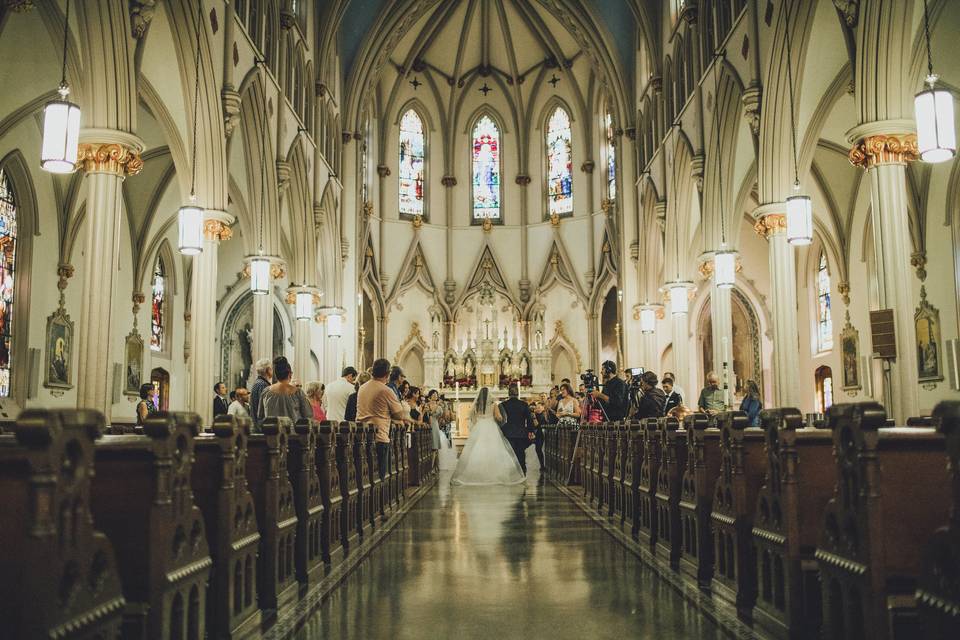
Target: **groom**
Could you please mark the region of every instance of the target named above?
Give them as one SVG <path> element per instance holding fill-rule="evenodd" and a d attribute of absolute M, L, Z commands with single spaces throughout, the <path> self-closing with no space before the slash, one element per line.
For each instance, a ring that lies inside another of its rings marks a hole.
<path fill-rule="evenodd" d="M 504 423 L 500 428 L 510 443 L 519 462 L 522 471 L 526 476 L 527 470 L 524 452 L 535 438 L 535 426 L 533 417 L 528 404 L 519 399 L 519 390 L 517 384 L 511 384 L 508 389 L 509 398 L 498 406 Z"/>

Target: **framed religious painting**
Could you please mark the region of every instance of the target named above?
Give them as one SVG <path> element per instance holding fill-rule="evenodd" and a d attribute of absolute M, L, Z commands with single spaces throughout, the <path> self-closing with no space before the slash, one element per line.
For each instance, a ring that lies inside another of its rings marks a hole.
<path fill-rule="evenodd" d="M 142 372 L 143 368 L 144 341 L 135 327 L 126 337 L 125 342 L 124 395 L 137 396 L 143 380 Z"/>
<path fill-rule="evenodd" d="M 915 335 L 918 363 L 918 383 L 943 381 L 942 353 L 940 349 L 941 330 L 938 310 L 927 302 L 925 287 L 921 287 L 921 299 L 920 304 L 915 313 Z"/>
<path fill-rule="evenodd" d="M 45 365 L 44 384 L 45 388 L 62 389 L 72 389 L 72 376 L 71 361 L 73 346 L 74 325 L 62 304 L 47 320 L 45 348 Z"/>
<path fill-rule="evenodd" d="M 859 333 L 850 322 L 849 312 L 847 312 L 845 325 L 840 334 L 842 374 L 843 390 L 848 391 L 854 391 L 862 388 L 860 379 L 859 360 Z"/>

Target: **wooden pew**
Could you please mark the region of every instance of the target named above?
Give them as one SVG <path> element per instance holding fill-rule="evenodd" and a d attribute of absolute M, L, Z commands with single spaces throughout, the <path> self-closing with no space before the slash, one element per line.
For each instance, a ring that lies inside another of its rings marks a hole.
<path fill-rule="evenodd" d="M 370 423 L 363 426 L 366 433 L 366 444 L 364 453 L 367 461 L 367 472 L 370 484 L 371 502 L 371 524 L 375 527 L 378 520 L 383 521 L 386 517 L 386 511 L 387 507 L 384 490 L 385 482 L 379 477 L 379 473 L 375 448 L 376 426 Z"/>
<path fill-rule="evenodd" d="M 254 503 L 260 537 L 257 575 L 259 608 L 267 612 L 272 612 L 289 603 L 297 596 L 297 582 L 295 574 L 295 542 L 297 527 L 297 518 L 292 489 L 288 475 L 288 453 L 291 425 L 289 418 L 266 418 L 261 425 L 262 433 L 250 435 L 248 439 L 247 478 Z"/>
<path fill-rule="evenodd" d="M 407 466 L 407 485 L 411 487 L 419 486 L 424 481 L 420 455 L 420 434 L 418 429 L 412 425 L 407 425 L 405 443 L 406 450 L 404 454 L 406 458 Z"/>
<path fill-rule="evenodd" d="M 611 422 L 604 425 L 603 434 L 605 456 L 601 472 L 601 492 L 604 508 L 600 511 L 609 518 L 613 518 L 616 508 L 615 488 L 616 489 L 615 471 L 618 459 L 618 450 L 620 424 Z"/>
<path fill-rule="evenodd" d="M 288 473 L 293 492 L 297 523 L 294 557 L 296 577 L 303 589 L 318 582 L 322 578 L 324 571 L 324 565 L 321 540 L 323 521 L 323 501 L 315 465 L 317 442 L 319 434 L 318 424 L 311 419 L 302 419 L 297 421 L 289 438 L 288 457 Z"/>
<path fill-rule="evenodd" d="M 374 503 L 367 452 L 368 442 L 368 435 L 364 424 L 358 423 L 352 425 L 353 433 L 353 443 L 352 456 L 358 493 L 358 520 L 356 524 L 360 537 L 364 538 L 370 533 L 374 520 Z"/>
<path fill-rule="evenodd" d="M 617 433 L 616 452 L 612 474 L 613 489 L 612 494 L 613 509 L 610 515 L 614 517 L 616 524 L 622 528 L 626 518 L 626 488 L 624 482 L 626 476 L 627 458 L 629 454 L 628 438 L 629 434 L 629 423 L 625 421 L 618 425 Z"/>
<path fill-rule="evenodd" d="M 113 544 L 127 605 L 124 615 L 124 636 L 158 638 L 203 637 L 205 633 L 206 589 L 212 563 L 209 554 L 203 516 L 194 502 L 191 480 L 195 436 L 199 430 L 199 416 L 183 413 L 161 413 L 146 419 L 143 435 L 105 436 L 95 444 L 95 473 L 91 488 L 91 504 L 95 526 L 104 532 Z"/>
<path fill-rule="evenodd" d="M 354 426 L 348 422 L 340 422 L 338 426 L 338 435 L 336 453 L 336 459 L 339 473 L 341 493 L 344 505 L 342 519 L 343 547 L 345 555 L 358 546 L 360 533 L 359 526 L 361 519 L 361 505 L 355 464 L 353 459 L 354 443 Z"/>
<path fill-rule="evenodd" d="M 738 614 L 743 620 L 750 620 L 757 593 L 757 576 L 752 534 L 753 520 L 758 495 L 766 467 L 766 458 L 764 454 L 764 430 L 747 427 L 747 416 L 740 411 L 722 413 L 718 418 L 721 430 L 720 444 L 721 470 L 715 484 L 711 516 L 713 529 L 715 568 L 712 580 L 712 593 L 722 601 L 736 606 Z"/>
<path fill-rule="evenodd" d="M 594 493 L 593 473 L 594 455 L 594 438 L 595 430 L 594 425 L 586 424 L 582 424 L 579 431 L 580 465 L 579 464 L 584 499 L 589 506 L 592 502 Z"/>
<path fill-rule="evenodd" d="M 917 427 L 880 428 L 886 423 L 885 409 L 877 403 L 837 404 L 828 410 L 835 452 L 836 487 L 825 511 L 821 536 L 816 554 L 823 586 L 823 638 L 861 638 L 882 639 L 920 636 L 915 603 L 917 579 L 921 569 L 921 552 L 948 511 L 950 497 L 944 488 L 949 486 L 943 435 L 931 428 Z"/>
<path fill-rule="evenodd" d="M 683 549 L 683 539 L 681 531 L 679 502 L 681 498 L 683 474 L 687 463 L 686 442 L 686 433 L 675 418 L 665 417 L 658 420 L 659 444 L 661 452 L 661 462 L 658 471 L 654 494 L 656 511 L 657 535 L 654 550 L 657 555 L 669 560 L 670 566 L 675 570 L 679 570 L 679 562 Z"/>
<path fill-rule="evenodd" d="M 656 484 L 659 472 L 661 449 L 658 431 L 658 419 L 654 418 L 642 419 L 643 456 L 637 481 L 637 525 L 634 537 L 643 545 L 652 550 L 656 544 L 657 534 L 657 513 L 655 499 Z"/>
<path fill-rule="evenodd" d="M 404 502 L 407 494 L 408 478 L 406 447 L 406 426 L 402 423 L 395 423 L 391 426 L 390 473 L 395 484 L 395 501 L 398 505 Z"/>
<path fill-rule="evenodd" d="M 638 491 L 639 473 L 643 457 L 643 441 L 642 426 L 639 421 L 628 421 L 625 426 L 625 433 L 626 451 L 624 457 L 624 521 L 622 525 L 625 530 L 628 526 L 632 536 L 636 538 L 639 525 L 638 519 Z"/>
<path fill-rule="evenodd" d="M 932 415 L 932 423 L 945 438 L 950 472 L 952 501 L 948 518 L 948 524 L 935 532 L 924 549 L 921 572 L 916 592 L 917 602 L 923 628 L 923 637 L 929 640 L 946 640 L 960 637 L 960 402 L 945 402 L 936 406 Z"/>
<path fill-rule="evenodd" d="M 594 461 L 592 468 L 595 491 L 596 510 L 601 514 L 607 502 L 607 483 L 605 475 L 607 456 L 607 441 L 606 436 L 609 425 L 605 422 L 596 426 L 595 437 L 595 445 L 594 450 L 595 454 Z"/>
<path fill-rule="evenodd" d="M 708 589 L 711 583 L 714 566 L 714 556 L 711 517 L 714 490 L 716 481 L 719 476 L 721 463 L 720 448 L 720 431 L 716 426 L 716 421 L 701 412 L 685 416 L 684 425 L 687 441 L 687 461 L 682 480 L 682 488 L 679 507 L 683 541 L 683 550 L 679 563 L 682 575 L 702 589 Z"/>
<path fill-rule="evenodd" d="M 318 426 L 315 468 L 318 478 L 323 508 L 321 519 L 321 551 L 324 563 L 328 569 L 342 561 L 348 534 L 345 527 L 346 519 L 340 472 L 337 462 L 337 439 L 338 422 L 323 422 Z"/>
<path fill-rule="evenodd" d="M 821 619 L 821 594 L 815 552 L 823 511 L 832 494 L 835 478 L 833 471 L 832 433 L 825 429 L 803 428 L 803 416 L 797 409 L 785 408 L 765 411 L 761 414 L 765 436 L 766 460 L 766 477 L 757 501 L 752 532 L 756 555 L 756 573 L 759 577 L 758 594 L 754 615 L 756 623 L 770 635 L 777 638 L 812 638 L 818 636 Z"/>
<path fill-rule="evenodd" d="M 91 479 L 94 475 L 94 443 L 104 427 L 103 415 L 90 411 L 49 411 L 32 409 L 23 411 L 15 425 L 7 425 L 0 439 L 0 555 L 0 616 L 2 635 L 8 638 L 117 638 L 120 633 L 125 600 L 112 546 L 105 535 L 95 529 L 90 513 Z"/>
<path fill-rule="evenodd" d="M 247 435 L 252 422 L 247 418 L 237 419 L 232 416 L 217 416 L 211 432 L 194 438 L 194 461 L 191 471 L 191 484 L 196 502 L 203 515 L 212 564 L 207 601 L 207 620 L 208 636 L 216 638 L 238 637 L 260 626 L 261 616 L 256 599 L 256 578 L 258 545 L 260 538 L 253 502 L 246 477 Z"/>

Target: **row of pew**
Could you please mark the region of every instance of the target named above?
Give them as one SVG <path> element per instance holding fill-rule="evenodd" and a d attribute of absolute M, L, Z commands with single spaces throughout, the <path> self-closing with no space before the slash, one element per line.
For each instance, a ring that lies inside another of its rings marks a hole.
<path fill-rule="evenodd" d="M 671 571 L 766 637 L 843 639 L 960 638 L 960 401 L 939 404 L 930 418 L 911 420 L 907 426 L 894 426 L 881 405 L 872 402 L 831 406 L 825 428 L 804 428 L 802 415 L 795 409 L 775 409 L 762 412 L 762 427 L 748 427 L 745 413 L 691 414 L 681 423 L 672 418 L 545 429 L 546 472 L 551 480 L 581 495 L 583 503 L 638 542 L 641 554 L 665 571 Z"/>
<path fill-rule="evenodd" d="M 14 638 L 231 638 L 257 635 L 352 555 L 406 502 L 435 478 L 435 462 L 428 428 L 398 425 L 389 428 L 388 472 L 380 477 L 374 425 L 269 419 L 253 434 L 250 421 L 222 415 L 205 431 L 194 413 L 169 413 L 150 417 L 142 428 L 105 427 L 102 414 L 81 410 L 59 411 L 27 410 L 0 434 L 0 636 Z"/>

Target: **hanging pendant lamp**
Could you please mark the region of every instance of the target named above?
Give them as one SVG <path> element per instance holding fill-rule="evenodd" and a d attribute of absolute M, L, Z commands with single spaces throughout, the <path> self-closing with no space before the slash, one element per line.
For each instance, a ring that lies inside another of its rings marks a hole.
<path fill-rule="evenodd" d="M 650 307 L 645 307 L 640 309 L 640 329 L 643 334 L 651 334 L 655 332 L 656 324 L 656 310 Z"/>
<path fill-rule="evenodd" d="M 688 293 L 689 283 L 683 282 L 674 282 L 667 285 L 670 296 L 671 313 L 674 315 L 679 315 L 688 313 L 689 307 Z"/>
<path fill-rule="evenodd" d="M 736 252 L 722 247 L 719 251 L 715 252 L 714 257 L 714 275 L 715 283 L 718 288 L 731 288 L 735 285 L 736 269 Z"/>
<path fill-rule="evenodd" d="M 725 193 L 723 186 L 723 167 L 718 164 L 717 175 L 719 190 L 719 203 L 721 242 L 719 250 L 714 252 L 714 283 L 719 288 L 727 289 L 734 287 L 736 272 L 736 251 L 727 245 L 726 232 L 726 218 L 724 205 Z M 718 157 L 722 154 L 722 144 L 720 126 L 720 112 L 719 75 L 721 63 L 725 55 L 725 51 L 721 50 L 716 53 L 714 64 L 714 127 L 716 134 L 716 149 Z"/>
<path fill-rule="evenodd" d="M 313 292 L 307 289 L 301 289 L 296 292 L 295 297 L 295 316 L 297 320 L 310 321 L 313 317 Z"/>
<path fill-rule="evenodd" d="M 195 84 L 193 114 L 192 167 L 190 203 L 181 207 L 178 212 L 178 242 L 179 252 L 184 255 L 199 255 L 203 249 L 203 230 L 205 210 L 196 204 L 195 186 L 196 182 L 198 112 L 199 101 L 200 41 L 203 17 L 202 4 L 198 10 L 195 64 Z"/>
<path fill-rule="evenodd" d="M 265 295 L 269 293 L 270 269 L 271 265 L 269 260 L 261 254 L 250 259 L 251 292 L 256 295 Z"/>
<path fill-rule="evenodd" d="M 936 87 L 939 77 L 933 70 L 927 1 L 924 0 L 924 23 L 928 70 L 926 80 L 927 88 L 915 95 L 915 114 L 918 149 L 921 160 L 931 163 L 943 162 L 953 158 L 956 153 L 956 138 L 953 96 L 946 89 Z"/>
<path fill-rule="evenodd" d="M 802 193 L 800 188 L 798 158 L 797 152 L 794 90 L 793 86 L 789 4 L 786 6 L 786 31 L 787 65 L 790 113 L 791 137 L 795 178 L 793 187 L 795 194 L 786 199 L 786 234 L 788 243 L 798 246 L 809 245 L 813 238 L 813 222 L 812 199 L 807 195 Z"/>
<path fill-rule="evenodd" d="M 49 172 L 63 174 L 75 171 L 77 162 L 81 111 L 78 105 L 68 100 L 70 90 L 66 78 L 66 63 L 70 8 L 70 0 L 66 3 L 62 61 L 62 76 L 58 91 L 61 99 L 48 101 L 44 108 L 44 120 L 41 156 L 41 168 Z"/>
<path fill-rule="evenodd" d="M 327 337 L 332 338 L 340 338 L 342 335 L 342 328 L 343 318 L 338 310 L 332 310 L 326 318 Z"/>

